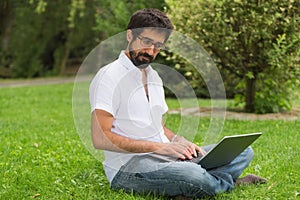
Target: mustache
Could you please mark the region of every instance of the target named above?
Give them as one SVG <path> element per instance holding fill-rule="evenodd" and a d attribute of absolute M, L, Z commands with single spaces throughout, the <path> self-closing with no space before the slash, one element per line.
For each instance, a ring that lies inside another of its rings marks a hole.
<path fill-rule="evenodd" d="M 138 52 L 138 56 L 143 56 L 149 58 L 150 62 L 151 61 L 153 60 L 153 56 L 152 56 L 145 52 L 144 53 L 140 52 L 139 54 Z"/>

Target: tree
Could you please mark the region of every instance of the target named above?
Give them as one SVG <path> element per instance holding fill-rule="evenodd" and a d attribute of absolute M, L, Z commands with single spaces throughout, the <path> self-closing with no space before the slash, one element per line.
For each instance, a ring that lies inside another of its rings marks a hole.
<path fill-rule="evenodd" d="M 0 53 L 0 75 L 2 70 L 3 72 L 1 73 L 5 74 L 4 71 L 7 65 L 9 65 L 9 60 L 7 57 L 8 53 L 8 47 L 11 36 L 12 27 L 13 17 L 13 9 L 12 2 L 8 0 L 4 0 L 0 2 L 0 40 L 1 44 Z"/>
<path fill-rule="evenodd" d="M 54 1 L 38 0 L 15 1 L 5 0 L 0 0 L 0 40 L 1 44 L 0 55 L 0 76 L 11 77 L 37 77 L 41 76 L 62 74 L 64 72 L 68 59 L 75 57 L 82 60 L 99 42 L 114 34 L 124 31 L 126 27 L 130 15 L 137 9 L 145 7 L 157 7 L 162 9 L 164 5 L 164 0 L 158 0 L 153 1 L 139 0 L 135 1 L 129 0 L 118 1 L 98 0 L 93 1 L 85 0 L 58 0 Z M 3 69 L 8 69 L 11 73 L 7 75 L 2 73 Z"/>
<path fill-rule="evenodd" d="M 1 43 L 0 56 L 0 77 L 36 77 L 50 75 L 55 75 L 64 73 L 67 61 L 71 57 L 83 58 L 91 48 L 97 44 L 97 33 L 92 29 L 95 25 L 95 5 L 94 1 L 78 0 L 64 0 L 50 1 L 40 0 L 12 1 L 6 0 L 0 2 L 0 39 Z"/>
<path fill-rule="evenodd" d="M 83 0 L 71 0 L 67 1 L 63 0 L 54 1 L 32 0 L 15 5 L 15 22 L 13 28 L 13 33 L 10 47 L 10 51 L 14 59 L 12 68 L 13 76 L 20 77 L 37 77 L 49 74 L 57 75 L 63 73 L 68 59 L 70 55 L 77 56 L 81 53 L 87 53 L 82 51 L 92 43 L 96 44 L 95 38 L 96 33 L 91 29 L 95 24 L 93 7 L 90 1 L 86 2 Z"/>
<path fill-rule="evenodd" d="M 95 26 L 95 30 L 99 31 L 104 39 L 115 34 L 125 31 L 131 15 L 136 11 L 143 8 L 156 8 L 162 10 L 166 5 L 164 0 L 154 0 L 150 1 L 146 0 L 124 0 L 120 1 L 105 1 L 101 2 L 101 1 L 97 3 L 97 13 L 96 17 L 97 25 Z"/>
<path fill-rule="evenodd" d="M 300 5 L 300 1 L 288 0 L 284 1 L 276 0 L 269 1 L 259 0 L 199 0 L 197 1 L 189 0 L 179 3 L 174 0 L 166 0 L 170 8 L 169 14 L 178 31 L 185 33 L 200 43 L 213 57 L 221 72 L 224 72 L 235 78 L 228 80 L 225 76 L 225 85 L 230 85 L 229 81 L 235 83 L 235 97 L 238 102 L 244 102 L 245 110 L 251 112 L 263 113 L 270 112 L 277 112 L 291 109 L 291 98 L 293 94 L 293 90 L 299 85 L 300 72 L 299 72 L 300 42 L 299 33 Z"/>

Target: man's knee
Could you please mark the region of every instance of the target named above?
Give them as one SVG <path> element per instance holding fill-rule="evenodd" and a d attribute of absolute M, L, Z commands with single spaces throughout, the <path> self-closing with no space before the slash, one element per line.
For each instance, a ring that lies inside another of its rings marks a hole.
<path fill-rule="evenodd" d="M 254 156 L 254 152 L 251 146 L 247 147 L 249 148 L 245 148 L 247 149 L 244 151 L 246 155 L 245 156 L 247 160 L 252 160 L 253 156 Z"/>
<path fill-rule="evenodd" d="M 198 197 L 208 196 L 212 196 L 216 195 L 219 191 L 219 187 L 220 181 L 218 180 L 199 165 L 197 165 L 193 163 L 186 163 L 187 167 L 182 173 L 181 180 L 183 184 L 179 185 L 181 191 L 187 190 L 191 194 Z M 188 166 L 191 165 L 191 167 Z"/>

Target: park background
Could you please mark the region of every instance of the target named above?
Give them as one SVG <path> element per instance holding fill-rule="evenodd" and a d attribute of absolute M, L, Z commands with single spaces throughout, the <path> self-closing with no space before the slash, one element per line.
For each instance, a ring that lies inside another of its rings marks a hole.
<path fill-rule="evenodd" d="M 38 0 L 0 0 L 0 116 L 1 158 L 0 199 L 26 199 L 30 198 L 51 199 L 161 199 L 151 195 L 142 196 L 111 191 L 103 173 L 101 162 L 94 158 L 85 148 L 76 132 L 72 112 L 72 97 L 74 76 L 88 53 L 102 41 L 116 34 L 126 30 L 127 23 L 132 13 L 140 8 L 153 7 L 167 12 L 175 26 L 175 30 L 187 35 L 202 45 L 214 60 L 222 76 L 226 90 L 228 110 L 237 113 L 235 118 L 227 118 L 222 135 L 261 131 L 266 134 L 254 144 L 256 155 L 247 172 L 256 173 L 269 179 L 268 185 L 237 188 L 233 193 L 218 195 L 218 199 L 299 199 L 299 147 L 297 142 L 299 138 L 299 119 L 300 49 L 299 28 L 300 2 L 292 0 L 283 1 L 277 0 L 268 1 L 260 0 L 255 1 L 231 0 L 184 1 L 166 0 L 145 1 L 63 0 L 52 1 Z M 199 106 L 209 108 L 211 104 L 206 85 L 201 76 L 186 60 L 169 52 L 162 52 L 159 57 L 159 62 L 173 67 L 187 79 L 199 98 Z M 182 116 L 175 113 L 168 116 L 168 124 L 175 132 Z M 167 102 L 171 110 L 181 109 L 172 92 L 167 90 Z M 198 132 L 206 132 L 210 123 L 209 117 L 202 117 Z M 193 113 L 187 116 L 194 120 Z"/>

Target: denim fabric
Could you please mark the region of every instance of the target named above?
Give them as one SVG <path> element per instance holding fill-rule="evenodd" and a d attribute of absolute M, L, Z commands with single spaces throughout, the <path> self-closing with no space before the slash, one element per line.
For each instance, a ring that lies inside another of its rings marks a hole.
<path fill-rule="evenodd" d="M 125 164 L 119 171 L 114 178 L 111 184 L 111 189 L 122 189 L 126 191 L 131 191 L 139 193 L 153 193 L 168 196 L 173 196 L 182 195 L 188 197 L 196 197 L 213 196 L 220 192 L 231 191 L 234 187 L 234 181 L 240 176 L 243 171 L 249 164 L 253 156 L 253 151 L 251 147 L 249 147 L 245 150 L 229 164 L 209 170 L 204 169 L 198 164 L 190 162 L 178 161 L 170 162 L 146 155 L 134 157 Z M 207 151 L 213 147 L 212 145 L 201 148 Z"/>

